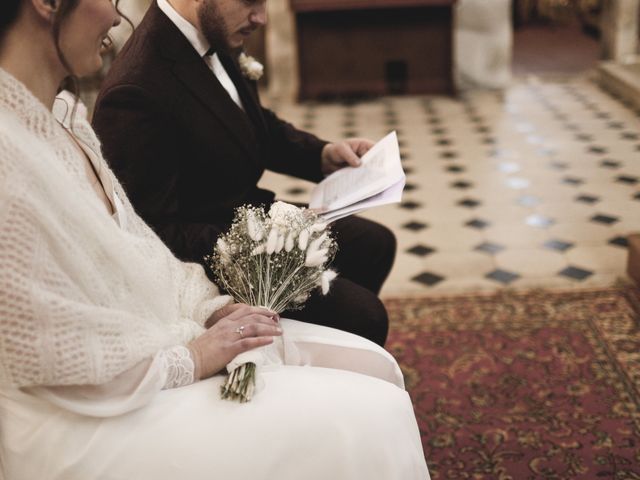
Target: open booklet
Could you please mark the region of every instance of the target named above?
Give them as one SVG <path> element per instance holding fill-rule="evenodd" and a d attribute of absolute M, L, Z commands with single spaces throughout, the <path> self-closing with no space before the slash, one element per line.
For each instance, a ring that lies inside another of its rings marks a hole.
<path fill-rule="evenodd" d="M 345 167 L 328 176 L 316 186 L 312 193 L 308 208 L 315 209 L 328 223 L 373 207 L 401 201 L 402 194 L 405 184 L 405 176 L 401 163 L 396 132 L 394 130 L 373 146 L 366 154 L 361 157 L 362 163 L 359 167 Z"/>

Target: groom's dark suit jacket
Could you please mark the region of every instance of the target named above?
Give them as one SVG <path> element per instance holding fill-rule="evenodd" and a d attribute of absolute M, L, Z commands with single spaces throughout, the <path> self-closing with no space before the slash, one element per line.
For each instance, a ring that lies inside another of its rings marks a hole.
<path fill-rule="evenodd" d="M 203 263 L 203 257 L 211 252 L 217 236 L 228 228 L 235 207 L 248 203 L 270 203 L 275 195 L 256 186 L 265 168 L 314 181 L 321 180 L 321 152 L 325 142 L 288 124 L 260 105 L 255 86 L 243 77 L 234 58 L 220 54 L 220 59 L 236 87 L 245 108 L 244 112 L 236 105 L 203 60 L 183 35 L 154 3 L 114 62 L 97 99 L 93 123 L 102 143 L 104 155 L 123 184 L 135 208 L 180 259 Z M 395 252 L 395 238 L 389 230 L 373 222 L 355 216 L 336 221 L 332 227 L 340 248 L 332 266 L 340 272 L 327 296 L 314 293 L 301 311 L 284 313 L 289 317 L 342 329 L 368 338 L 383 345 L 387 334 L 388 321 L 386 310 L 377 295 L 392 265 Z"/>
<path fill-rule="evenodd" d="M 321 180 L 320 155 L 325 142 L 310 134 L 297 129 L 260 105 L 255 84 L 244 78 L 234 58 L 220 53 L 220 59 L 238 90 L 245 112 L 236 105 L 203 60 L 179 30 L 154 3 L 112 65 L 96 103 L 93 124 L 103 144 L 103 153 L 123 184 L 135 208 L 181 259 L 202 262 L 202 256 L 211 252 L 213 238 L 230 223 L 234 208 L 246 203 L 270 203 L 275 195 L 255 186 L 266 168 L 313 181 Z"/>

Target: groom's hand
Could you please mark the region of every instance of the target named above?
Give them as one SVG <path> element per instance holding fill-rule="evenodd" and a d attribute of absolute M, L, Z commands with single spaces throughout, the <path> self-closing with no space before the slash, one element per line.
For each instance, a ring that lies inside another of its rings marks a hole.
<path fill-rule="evenodd" d="M 321 155 L 321 169 L 323 174 L 327 175 L 339 169 L 347 166 L 356 167 L 361 165 L 360 157 L 366 153 L 375 143 L 365 138 L 352 138 L 340 142 L 327 144 L 323 149 Z"/>

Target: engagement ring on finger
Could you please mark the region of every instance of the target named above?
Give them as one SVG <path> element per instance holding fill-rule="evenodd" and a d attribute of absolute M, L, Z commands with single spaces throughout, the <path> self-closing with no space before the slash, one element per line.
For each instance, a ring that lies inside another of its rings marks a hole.
<path fill-rule="evenodd" d="M 243 326 L 238 327 L 235 331 L 237 333 L 242 337 L 244 336 L 243 332 L 245 328 L 244 324 Z"/>

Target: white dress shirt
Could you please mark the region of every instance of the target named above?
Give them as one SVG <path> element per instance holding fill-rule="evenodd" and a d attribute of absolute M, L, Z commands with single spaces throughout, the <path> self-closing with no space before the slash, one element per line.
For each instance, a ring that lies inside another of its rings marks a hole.
<path fill-rule="evenodd" d="M 244 110 L 242 103 L 237 90 L 233 82 L 229 76 L 216 53 L 212 55 L 205 55 L 211 46 L 199 30 L 178 13 L 167 0 L 157 0 L 158 6 L 169 19 L 181 32 L 205 62 L 232 99 L 240 108 Z"/>

